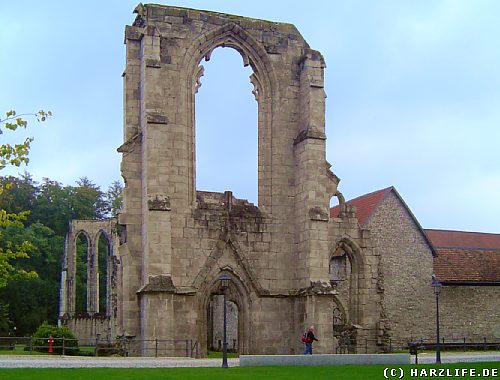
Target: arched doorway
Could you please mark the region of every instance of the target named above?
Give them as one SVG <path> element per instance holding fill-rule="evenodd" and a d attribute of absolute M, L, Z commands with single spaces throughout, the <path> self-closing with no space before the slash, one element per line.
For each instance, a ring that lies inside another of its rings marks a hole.
<path fill-rule="evenodd" d="M 360 248 L 348 238 L 343 238 L 337 244 L 330 258 L 330 280 L 333 286 L 336 286 L 339 299 L 345 307 L 345 313 L 347 318 L 347 322 L 352 325 L 361 325 L 364 317 L 362 305 L 366 298 L 363 292 L 367 288 L 366 284 L 364 259 L 360 252 Z"/>
<path fill-rule="evenodd" d="M 342 238 L 337 244 L 330 258 L 330 282 L 336 289 L 337 293 L 333 310 L 333 322 L 334 344 L 336 348 L 336 352 L 345 353 L 356 353 L 359 335 L 358 334 L 359 328 L 366 323 L 365 318 L 364 307 L 367 301 L 367 297 L 364 293 L 367 288 L 366 283 L 365 270 L 366 266 L 359 246 L 348 238 Z"/>
<path fill-rule="evenodd" d="M 223 321 L 224 317 L 223 313 L 224 307 L 223 303 L 224 298 L 223 295 L 215 294 L 211 296 L 211 297 L 207 310 L 207 319 L 208 323 L 207 328 L 207 348 L 211 351 L 222 351 L 223 335 Z M 226 337 L 228 345 L 228 352 L 238 352 L 239 320 L 239 308 L 236 302 L 227 299 L 226 304 L 227 311 L 226 314 L 227 325 L 226 330 Z"/>
<path fill-rule="evenodd" d="M 223 297 L 220 288 L 219 278 L 222 273 L 229 275 L 231 279 L 229 288 L 226 291 L 226 298 L 228 306 L 228 349 L 235 348 L 239 354 L 248 354 L 251 350 L 251 330 L 250 315 L 251 301 L 248 289 L 241 280 L 238 275 L 231 271 L 225 270 L 218 273 L 208 285 L 199 292 L 199 314 L 200 318 L 199 329 L 199 336 L 200 352 L 201 356 L 206 356 L 208 351 L 215 342 L 215 349 L 218 349 L 218 340 L 220 339 L 222 348 L 222 330 L 221 325 L 223 316 L 222 311 L 223 307 L 222 300 Z M 232 331 L 230 336 L 229 328 Z M 229 319 L 233 319 L 230 323 Z"/>

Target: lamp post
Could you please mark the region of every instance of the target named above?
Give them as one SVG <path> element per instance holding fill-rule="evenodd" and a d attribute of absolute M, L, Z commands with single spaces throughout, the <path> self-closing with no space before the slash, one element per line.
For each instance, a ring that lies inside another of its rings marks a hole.
<path fill-rule="evenodd" d="M 230 285 L 231 277 L 224 273 L 219 277 L 220 285 L 220 289 L 223 294 L 223 353 L 222 368 L 228 368 L 227 355 L 227 333 L 226 335 L 227 327 L 227 316 L 226 295 L 226 291 Z"/>
<path fill-rule="evenodd" d="M 434 289 L 434 293 L 436 297 L 436 365 L 441 363 L 440 347 L 440 343 L 439 320 L 439 297 L 441 290 L 442 285 L 441 284 L 437 279 L 435 275 L 434 273 L 432 276 L 432 285 Z"/>

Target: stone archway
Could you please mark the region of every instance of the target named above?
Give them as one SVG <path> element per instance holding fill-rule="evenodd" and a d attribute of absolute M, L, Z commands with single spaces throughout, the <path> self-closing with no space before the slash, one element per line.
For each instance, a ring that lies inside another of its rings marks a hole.
<path fill-rule="evenodd" d="M 95 260 L 96 282 L 97 289 L 96 290 L 96 309 L 98 313 L 103 316 L 109 316 L 111 313 L 111 281 L 112 259 L 112 243 L 109 234 L 104 229 L 100 229 L 96 235 L 96 256 Z"/>
<path fill-rule="evenodd" d="M 230 287 L 226 290 L 226 297 L 227 301 L 235 303 L 238 308 L 238 324 L 237 328 L 238 352 L 241 354 L 248 354 L 251 350 L 251 331 L 250 310 L 251 306 L 250 295 L 240 277 L 229 268 L 225 268 L 216 275 L 207 287 L 199 292 L 198 301 L 199 324 L 198 341 L 200 345 L 200 352 L 201 356 L 206 356 L 210 324 L 208 313 L 207 313 L 212 296 L 221 294 L 219 282 L 219 278 L 223 273 L 229 275 L 231 279 Z"/>
<path fill-rule="evenodd" d="M 362 310 L 362 290 L 366 289 L 365 282 L 365 262 L 359 246 L 354 242 L 347 238 L 342 238 L 337 244 L 330 257 L 330 263 L 338 259 L 342 259 L 346 261 L 345 265 L 348 267 L 344 275 L 347 277 L 341 280 L 346 282 L 342 289 L 349 293 L 344 295 L 344 302 L 347 308 L 345 314 L 350 324 L 357 325 L 362 324 L 363 315 Z M 335 275 L 343 275 L 336 272 Z M 330 272 L 333 270 L 331 266 Z"/>
<path fill-rule="evenodd" d="M 77 231 L 72 238 L 70 243 L 73 254 L 70 260 L 72 269 L 70 273 L 71 285 L 71 293 L 68 294 L 68 305 L 70 305 L 70 309 L 73 313 L 83 315 L 92 313 L 94 309 L 94 297 L 95 287 L 93 282 L 94 274 L 94 269 L 93 240 L 90 234 L 86 231 L 82 229 Z M 82 255 L 81 249 L 83 241 L 85 241 L 85 250 Z"/>

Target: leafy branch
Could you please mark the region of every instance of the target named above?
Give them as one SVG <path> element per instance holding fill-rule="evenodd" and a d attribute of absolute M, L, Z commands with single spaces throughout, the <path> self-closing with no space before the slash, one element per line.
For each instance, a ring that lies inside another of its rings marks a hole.
<path fill-rule="evenodd" d="M 29 153 L 30 145 L 33 140 L 33 137 L 28 137 L 21 143 L 12 145 L 8 144 L 0 144 L 0 170 L 4 168 L 9 164 L 18 167 L 22 164 L 28 164 L 29 160 Z M 5 129 L 13 131 L 19 128 L 26 128 L 29 122 L 24 118 L 33 117 L 39 122 L 44 122 L 53 115 L 51 111 L 45 111 L 41 110 L 35 113 L 31 113 L 17 114 L 15 110 L 6 111 L 6 117 L 0 120 L 0 124 L 2 124 Z M 3 134 L 3 128 L 0 126 L 0 134 Z"/>

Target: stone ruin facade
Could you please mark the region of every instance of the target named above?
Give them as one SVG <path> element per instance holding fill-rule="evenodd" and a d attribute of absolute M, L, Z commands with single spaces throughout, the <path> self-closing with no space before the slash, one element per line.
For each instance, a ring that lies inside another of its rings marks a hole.
<path fill-rule="evenodd" d="M 119 299 L 121 286 L 121 264 L 117 254 L 118 240 L 116 228 L 116 220 L 99 221 L 87 220 L 74 220 L 70 222 L 68 232 L 66 236 L 61 275 L 59 322 L 68 327 L 81 339 L 95 340 L 97 336 L 107 340 L 114 339 L 119 333 L 121 324 L 119 320 Z M 85 310 L 77 310 L 76 304 L 77 258 L 77 241 L 80 236 L 84 236 L 86 243 L 85 261 L 86 265 L 86 305 Z M 99 286 L 101 276 L 105 276 L 105 305 L 104 310 L 100 310 Z M 99 273 L 98 261 L 101 254 L 106 262 L 106 273 Z M 99 252 L 99 241 L 102 236 L 107 246 L 104 252 Z"/>
<path fill-rule="evenodd" d="M 121 169 L 125 183 L 123 212 L 119 215 L 120 245 L 113 245 L 111 257 L 116 258 L 118 283 L 110 285 L 110 297 L 115 300 L 107 320 L 111 335 L 124 335 L 138 339 L 192 339 L 198 344 L 200 356 L 206 355 L 210 337 L 209 308 L 213 296 L 220 294 L 218 277 L 223 273 L 232 277 L 227 299 L 238 307 L 237 331 L 238 351 L 242 354 L 300 354 L 303 348 L 300 338 L 307 326 L 314 324 L 320 341 L 315 346 L 316 353 L 331 353 L 337 342 L 347 336 L 362 343 L 368 352 L 380 351 L 384 335 L 383 287 L 380 283 L 379 256 L 374 250 L 369 230 L 360 228 L 353 208 L 347 206 L 337 188 L 339 181 L 326 160 L 324 62 L 321 53 L 312 49 L 293 25 L 246 18 L 226 14 L 150 4 L 139 4 L 135 22 L 125 30 L 126 66 L 124 74 L 124 144 L 117 150 L 123 154 Z M 203 71 L 202 61 L 210 59 L 212 51 L 219 47 L 233 48 L 241 54 L 244 65 L 254 69 L 250 79 L 258 108 L 258 205 L 235 198 L 230 191 L 215 193 L 196 190 L 194 101 Z M 61 292 L 61 319 L 74 320 L 73 241 L 80 222 L 73 222 L 68 238 Z M 332 257 L 349 263 L 348 282 L 336 278 L 339 268 L 331 268 Z M 341 209 L 339 217 L 330 217 L 329 207 L 332 196 L 338 198 Z M 95 313 L 95 292 L 89 271 L 89 312 Z M 117 242 L 115 233 L 109 228 L 110 241 Z M 97 231 L 91 222 L 86 228 Z"/>

